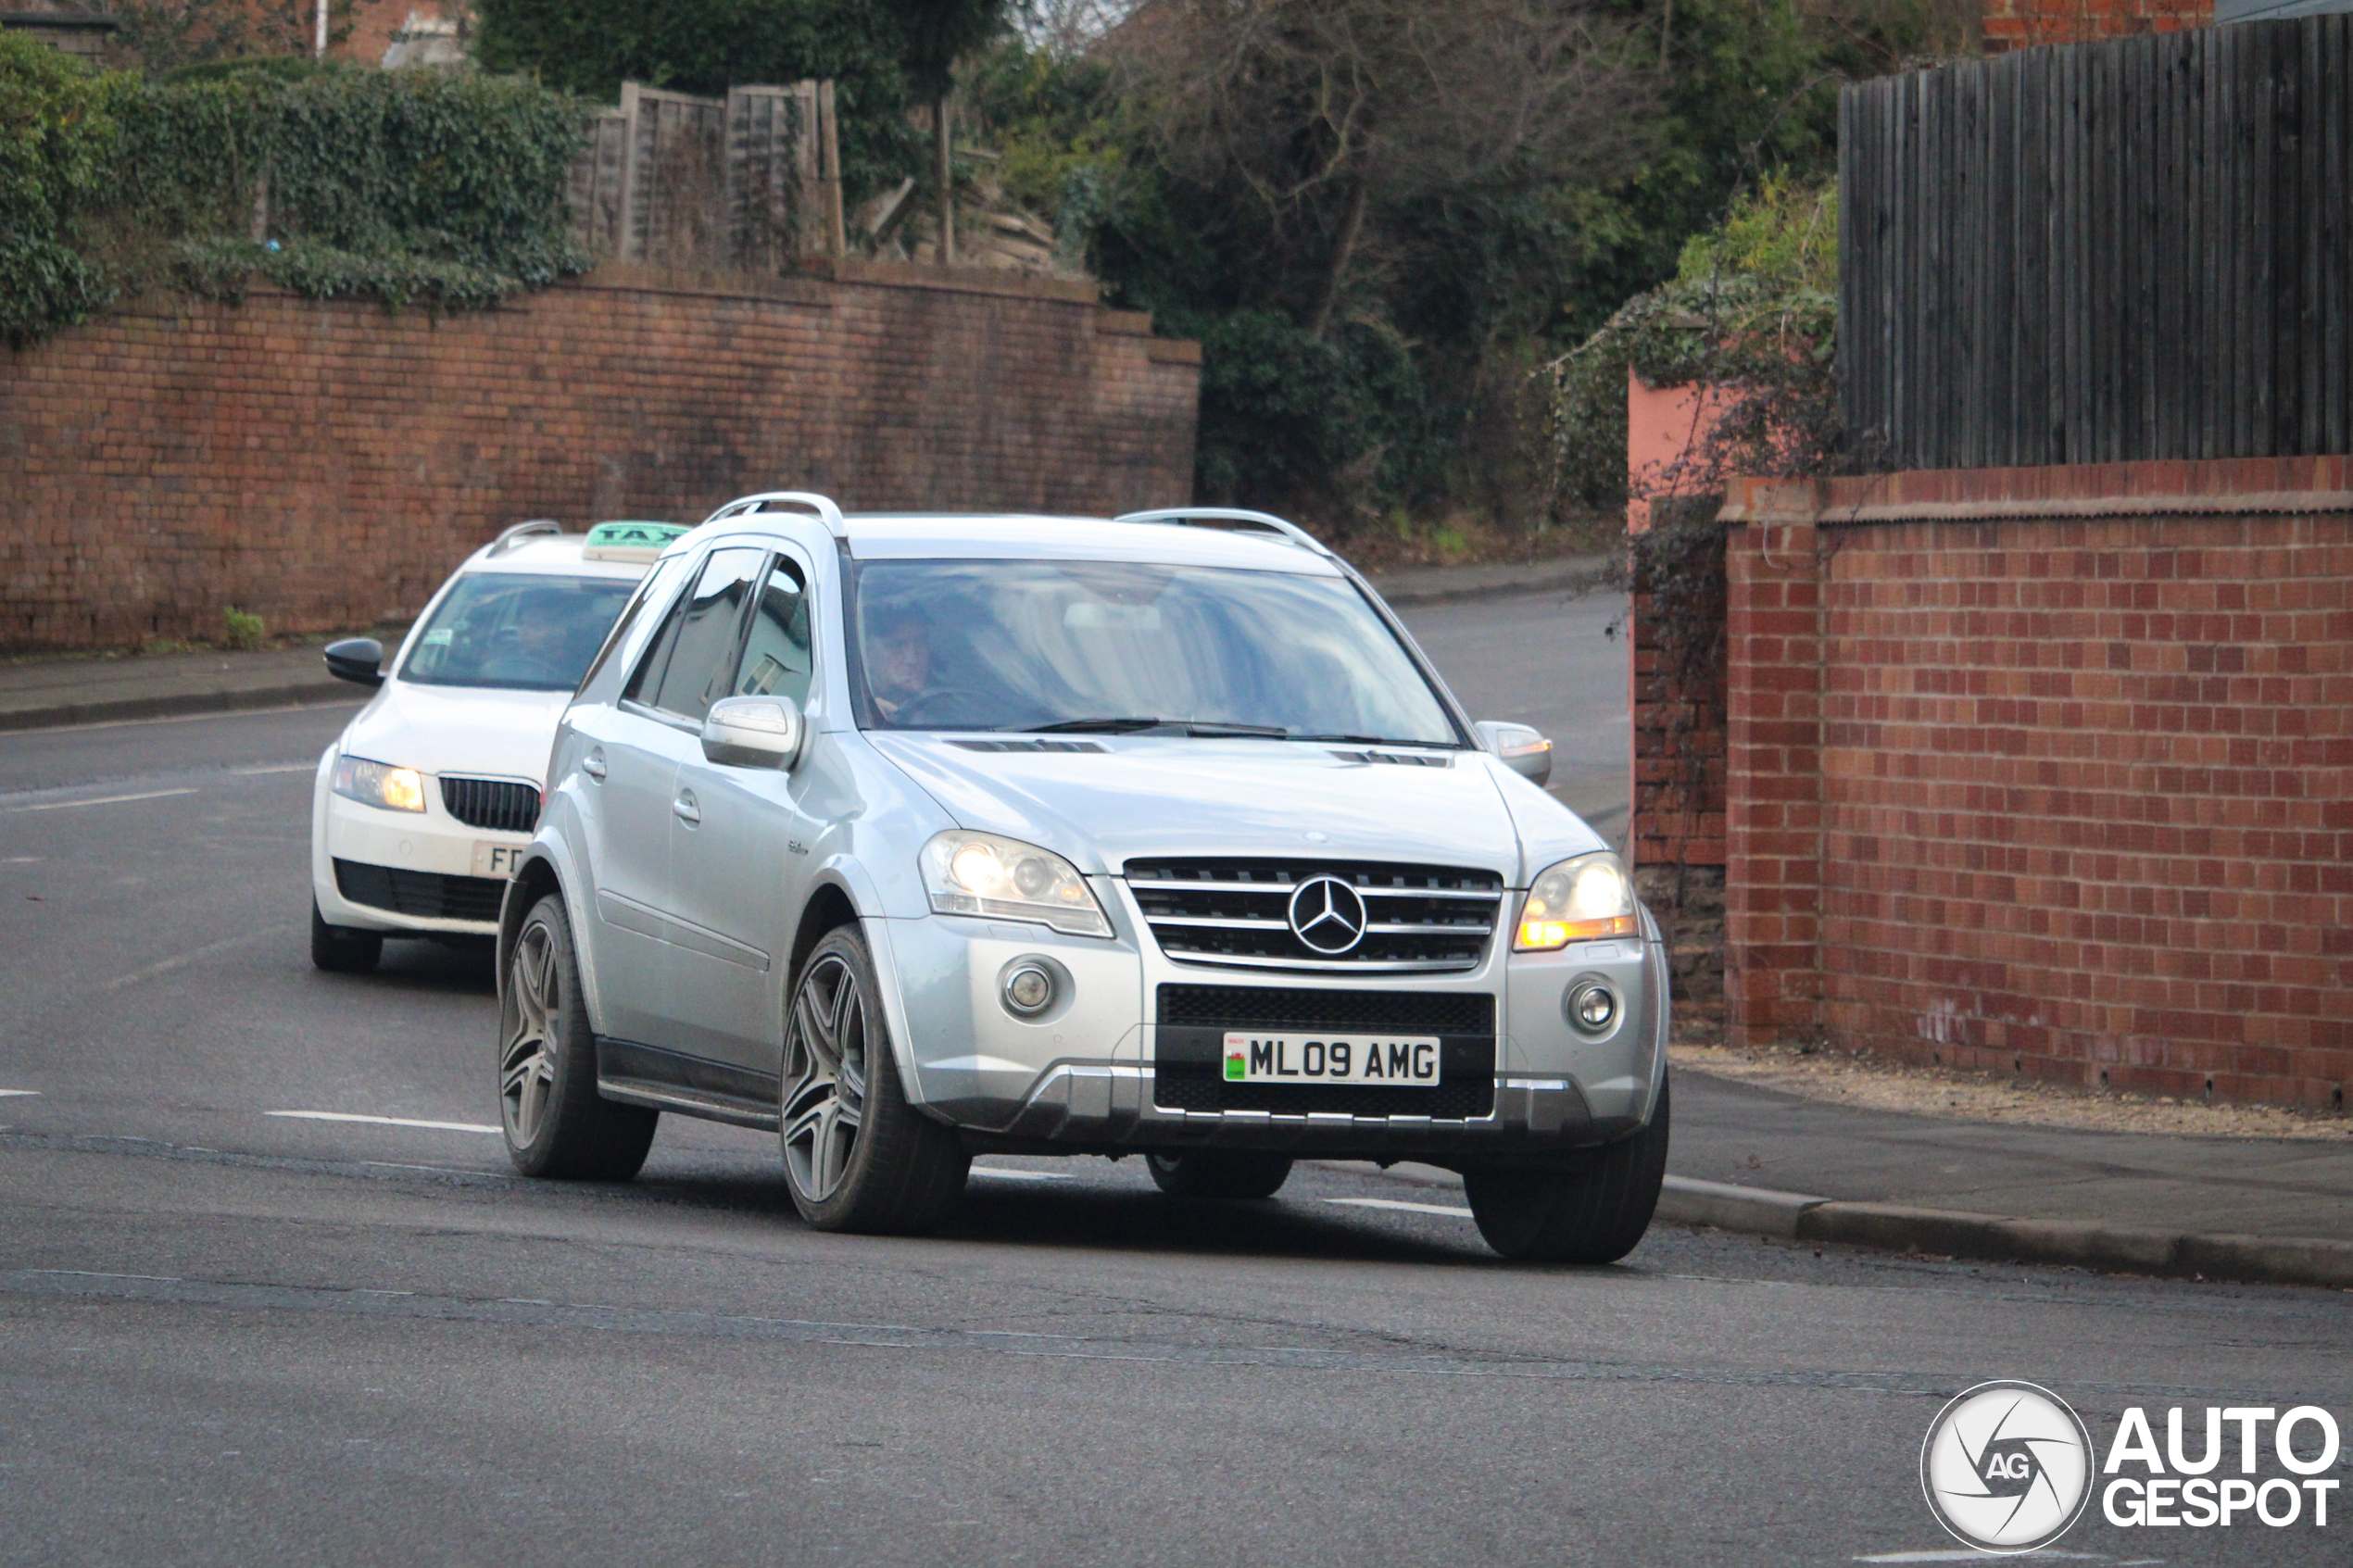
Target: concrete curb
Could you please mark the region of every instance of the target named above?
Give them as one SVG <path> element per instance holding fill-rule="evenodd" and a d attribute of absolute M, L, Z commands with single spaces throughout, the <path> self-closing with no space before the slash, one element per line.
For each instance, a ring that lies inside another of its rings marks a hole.
<path fill-rule="evenodd" d="M 1843 1201 L 1669 1176 L 1657 1210 L 1660 1220 L 1807 1242 L 1820 1242 L 1989 1261 L 2065 1264 L 2107 1271 L 2243 1282 L 2353 1288 L 2353 1242 L 2307 1237 L 2179 1232 L 2089 1221 L 2033 1220 L 1890 1204 Z"/>
<path fill-rule="evenodd" d="M 205 713 L 362 702 L 366 697 L 346 683 L 329 677 L 320 681 L 242 689 L 176 693 L 95 702 L 72 703 L 0 711 L 0 733 Z"/>
<path fill-rule="evenodd" d="M 1890 1204 L 1849 1201 L 1668 1175 L 1655 1216 L 1660 1221 L 1802 1242 L 1826 1243 L 1994 1261 L 2070 1265 L 2104 1271 L 2235 1282 L 2353 1288 L 2353 1242 L 2305 1237 L 2176 1232 L 2089 1221 L 2032 1220 Z M 1402 1161 L 1382 1173 L 1414 1185 L 1461 1187 L 1460 1176 L 1437 1167 Z M 1338 1169 L 1365 1170 L 1357 1164 L 1321 1161 Z"/>
<path fill-rule="evenodd" d="M 1557 593 L 1583 593 L 1600 585 L 1610 573 L 1608 565 L 1597 565 L 1591 558 L 1578 558 L 1566 562 L 1542 564 L 1520 578 L 1452 585 L 1414 585 L 1411 575 L 1390 586 L 1381 575 L 1367 573 L 1365 578 L 1387 603 L 1398 608 Z"/>

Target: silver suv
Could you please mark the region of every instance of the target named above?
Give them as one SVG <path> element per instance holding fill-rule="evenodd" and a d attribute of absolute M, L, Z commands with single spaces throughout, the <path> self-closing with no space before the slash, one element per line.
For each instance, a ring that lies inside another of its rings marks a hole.
<path fill-rule="evenodd" d="M 779 1131 L 791 1198 L 814 1227 L 917 1232 L 946 1214 L 975 1153 L 1142 1155 L 1164 1190 L 1191 1198 L 1267 1198 L 1300 1157 L 1428 1161 L 1457 1169 L 1489 1244 L 1512 1258 L 1609 1261 L 1641 1239 L 1661 1186 L 1667 1139 L 1666 975 L 1657 932 L 1603 840 L 1541 789 L 1550 744 L 1525 727 L 1470 722 L 1391 612 L 1353 571 L 1302 531 L 1263 514 L 1197 508 L 1100 519 L 844 515 L 824 496 L 788 492 L 738 499 L 666 550 L 621 616 L 559 726 L 538 829 L 503 899 L 498 1092 L 510 1154 L 525 1174 L 625 1180 L 639 1169 L 662 1110 Z"/>

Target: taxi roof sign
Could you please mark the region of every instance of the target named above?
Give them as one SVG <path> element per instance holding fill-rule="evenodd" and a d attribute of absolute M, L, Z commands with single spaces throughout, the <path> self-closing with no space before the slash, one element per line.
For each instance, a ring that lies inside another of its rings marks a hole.
<path fill-rule="evenodd" d="M 596 524 L 586 533 L 583 559 L 624 562 L 650 563 L 676 538 L 689 531 L 689 525 L 647 521 L 614 521 Z"/>

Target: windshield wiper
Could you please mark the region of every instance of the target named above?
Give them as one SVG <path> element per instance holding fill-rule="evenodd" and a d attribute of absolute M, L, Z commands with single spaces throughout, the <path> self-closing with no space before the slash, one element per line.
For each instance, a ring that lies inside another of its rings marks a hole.
<path fill-rule="evenodd" d="M 1032 726 L 999 726 L 999 728 L 1028 734 L 1085 733 L 1126 734 L 1158 728 L 1169 727 L 1172 721 L 1158 718 L 1138 717 L 1097 717 L 1067 720 Z"/>
<path fill-rule="evenodd" d="M 1288 738 L 1303 742 L 1415 746 L 1442 749 L 1460 749 L 1453 743 L 1390 737 L 1356 734 L 1294 734 Z"/>
<path fill-rule="evenodd" d="M 1066 720 L 1039 725 L 1018 727 L 1023 734 L 1075 733 L 1133 734 L 1154 730 L 1179 730 L 1189 735 L 1206 738 L 1292 738 L 1286 727 L 1278 726 L 1143 717 L 1099 717 Z"/>

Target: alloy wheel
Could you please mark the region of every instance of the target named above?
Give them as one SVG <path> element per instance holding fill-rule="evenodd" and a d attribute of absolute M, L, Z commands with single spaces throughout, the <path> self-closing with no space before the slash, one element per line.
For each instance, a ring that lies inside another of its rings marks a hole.
<path fill-rule="evenodd" d="M 512 1009 L 501 1051 L 501 1110 L 508 1138 L 517 1148 L 530 1146 L 538 1135 L 548 1110 L 557 1071 L 558 1016 L 560 1006 L 559 972 L 553 932 L 544 921 L 534 921 L 522 932 L 511 960 L 508 991 Z"/>
<path fill-rule="evenodd" d="M 843 959 L 828 952 L 812 964 L 795 994 L 786 1042 L 782 1142 L 790 1178 L 803 1199 L 819 1204 L 832 1197 L 846 1177 L 863 1118 L 866 1084 L 867 1018 L 856 975 Z"/>

